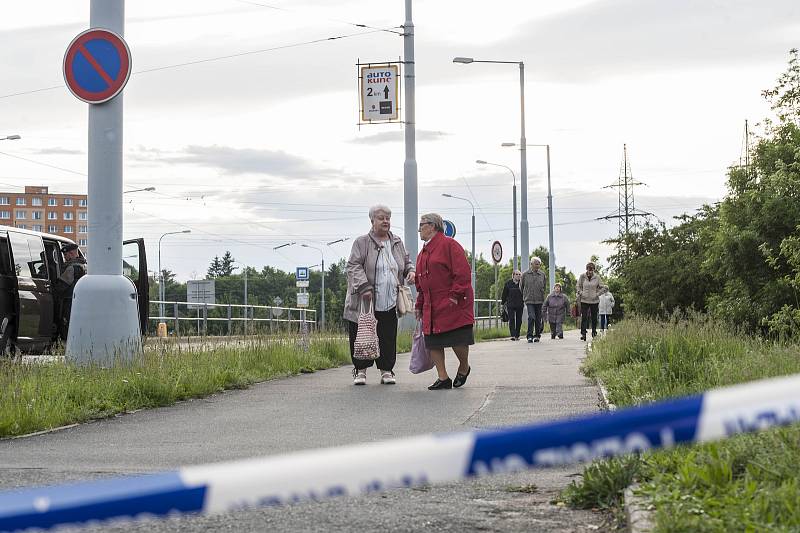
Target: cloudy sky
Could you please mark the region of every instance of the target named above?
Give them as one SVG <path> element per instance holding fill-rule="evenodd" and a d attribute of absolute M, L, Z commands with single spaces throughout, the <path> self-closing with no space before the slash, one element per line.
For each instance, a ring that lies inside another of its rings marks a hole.
<path fill-rule="evenodd" d="M 611 250 L 599 242 L 616 234 L 617 223 L 594 220 L 617 211 L 616 191 L 604 187 L 617 181 L 626 142 L 633 176 L 647 185 L 636 189 L 636 205 L 670 224 L 672 217 L 724 196 L 726 169 L 741 157 L 745 119 L 754 124 L 770 114 L 759 92 L 770 87 L 785 68 L 789 48 L 800 46 L 800 3 L 795 0 L 501 0 L 416 0 L 417 146 L 420 212 L 436 211 L 455 222 L 460 242 L 469 247 L 469 205 L 441 196 L 444 192 L 473 199 L 477 207 L 477 247 L 487 257 L 492 240 L 501 240 L 508 255 L 512 247 L 511 174 L 504 169 L 475 165 L 478 158 L 511 167 L 519 175 L 519 152 L 499 145 L 519 141 L 519 85 L 516 65 L 452 64 L 453 56 L 525 62 L 527 142 L 551 145 L 557 262 L 577 272 L 592 253 L 606 258 Z M 203 278 L 211 258 L 229 249 L 242 264 L 289 269 L 319 263 L 319 251 L 300 247 L 301 242 L 322 248 L 327 263 L 348 255 L 350 243 L 324 244 L 368 231 L 368 206 L 382 202 L 394 209 L 394 229 L 403 236 L 403 125 L 358 125 L 357 62 L 397 61 L 404 50 L 398 27 L 404 22 L 404 1 L 330 0 L 138 0 L 126 3 L 126 36 L 133 55 L 133 74 L 125 90 L 125 188 L 156 187 L 156 191 L 125 194 L 125 237 L 143 236 L 155 271 L 158 239 L 163 232 L 190 229 L 192 234 L 165 237 L 162 250 L 163 266 L 177 272 L 180 279 Z M 86 193 L 87 107 L 66 90 L 61 71 L 64 50 L 75 35 L 89 26 L 89 0 L 43 0 L 9 3 L 0 19 L 0 136 L 19 134 L 22 140 L 0 142 L 0 189 L 14 191 L 26 185 L 48 185 L 54 193 Z M 545 150 L 528 148 L 530 249 L 547 242 Z M 273 252 L 274 246 L 293 241 L 298 244 Z"/>

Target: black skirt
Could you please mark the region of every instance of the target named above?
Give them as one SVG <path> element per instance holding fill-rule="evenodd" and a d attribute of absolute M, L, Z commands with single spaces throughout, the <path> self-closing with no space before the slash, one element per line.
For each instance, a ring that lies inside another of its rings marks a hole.
<path fill-rule="evenodd" d="M 436 334 L 424 335 L 425 345 L 427 349 L 441 349 L 449 347 L 471 345 L 475 344 L 474 338 L 473 325 L 471 324 L 456 329 Z"/>

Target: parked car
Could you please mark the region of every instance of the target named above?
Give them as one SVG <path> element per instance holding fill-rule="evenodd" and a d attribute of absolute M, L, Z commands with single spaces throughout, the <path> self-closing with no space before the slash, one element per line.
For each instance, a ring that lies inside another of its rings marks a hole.
<path fill-rule="evenodd" d="M 61 236 L 4 226 L 0 226 L 0 355 L 10 355 L 17 351 L 24 353 L 41 353 L 49 350 L 60 336 L 59 319 L 61 315 L 61 301 L 55 291 L 56 281 L 63 269 L 64 258 L 60 248 L 65 244 L 75 244 L 72 240 Z M 148 319 L 149 297 L 149 283 L 146 258 L 143 238 L 123 241 L 123 273 L 134 283 L 137 291 L 141 332 L 145 335 Z"/>

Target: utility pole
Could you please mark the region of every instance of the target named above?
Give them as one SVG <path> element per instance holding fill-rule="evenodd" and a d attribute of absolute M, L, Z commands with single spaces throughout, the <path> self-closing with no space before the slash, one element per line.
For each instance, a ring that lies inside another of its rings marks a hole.
<path fill-rule="evenodd" d="M 418 221 L 418 192 L 417 163 L 415 157 L 415 67 L 414 44 L 414 25 L 412 21 L 412 0 L 405 0 L 405 21 L 403 26 L 404 54 L 403 62 L 404 66 L 405 94 L 405 108 L 404 112 L 405 132 L 404 192 L 404 225 L 405 245 L 412 263 L 416 263 L 419 237 L 417 233 Z"/>

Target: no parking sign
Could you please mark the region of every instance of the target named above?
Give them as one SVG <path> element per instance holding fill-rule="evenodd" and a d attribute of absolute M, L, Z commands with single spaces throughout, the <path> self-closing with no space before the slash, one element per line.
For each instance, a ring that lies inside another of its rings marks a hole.
<path fill-rule="evenodd" d="M 77 35 L 68 47 L 64 57 L 63 70 L 65 80 L 69 89 L 78 99 L 91 104 L 103 103 L 113 98 L 122 91 L 131 74 L 131 62 L 130 51 L 125 41 L 117 34 L 109 30 L 100 28 L 92 28 Z"/>

